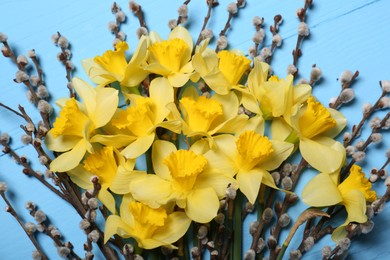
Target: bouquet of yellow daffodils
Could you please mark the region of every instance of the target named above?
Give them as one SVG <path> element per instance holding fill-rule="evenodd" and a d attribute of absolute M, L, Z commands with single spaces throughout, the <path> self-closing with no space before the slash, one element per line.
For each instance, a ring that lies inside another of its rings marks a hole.
<path fill-rule="evenodd" d="M 52 124 L 47 120 L 36 129 L 26 129 L 26 133 L 43 141 L 45 147 L 54 153 L 55 158 L 44 161 L 52 177 L 61 188 L 58 193 L 74 206 L 83 219 L 80 225 L 87 235 L 86 258 L 91 259 L 93 242 L 97 243 L 106 258 L 117 258 L 113 245 L 127 259 L 138 259 L 142 255 L 152 258 L 160 256 L 201 259 L 208 252 L 210 259 L 255 259 L 268 250 L 271 259 L 282 259 L 291 240 L 300 225 L 306 224 L 301 246 L 289 252 L 292 259 L 298 259 L 316 242 L 328 233 L 337 244 L 335 248 L 325 247 L 322 253 L 324 258 L 336 259 L 347 254 L 351 238 L 372 228 L 372 216 L 380 211 L 390 195 L 388 190 L 380 200 L 362 169 L 357 165 L 368 145 L 382 138 L 380 131 L 389 127 L 389 114 L 384 118 L 371 123 L 372 133 L 363 144 L 352 146 L 367 118 L 382 106 L 378 103 L 364 111 L 365 119 L 350 133 L 345 133 L 343 143 L 336 140 L 348 122 L 338 108 L 351 100 L 350 86 L 358 75 L 347 72 L 344 76 L 341 94 L 327 108 L 312 93 L 312 87 L 320 77 L 320 70 L 314 66 L 310 82 L 293 83 L 298 69 L 290 68 L 291 74 L 284 78 L 272 74 L 267 54 L 247 56 L 239 50 L 227 49 L 223 38 L 226 31 L 221 34 L 215 50 L 210 48 L 208 33 L 204 29 L 195 43 L 193 37 L 182 24 L 189 0 L 179 10 L 179 19 L 172 29 L 167 39 L 162 39 L 155 31 L 148 32 L 145 27 L 140 27 L 138 45 L 128 58 L 128 45 L 118 32 L 121 8 L 114 4 L 117 19 L 115 48 L 82 61 L 82 66 L 95 86 L 80 78 L 69 79 L 70 97 L 56 101 L 61 110 Z M 310 166 L 319 173 L 307 183 L 301 195 L 293 192 L 302 171 Z M 250 223 L 251 245 L 242 245 L 242 225 L 248 214 L 257 212 L 258 220 Z M 288 215 L 287 210 L 299 197 L 310 207 L 294 220 Z M 59 34 L 53 37 L 64 53 L 63 61 L 67 71 L 71 71 L 65 38 Z M 306 0 L 303 14 L 297 14 L 301 20 L 298 42 L 306 36 L 305 13 L 312 3 Z M 338 227 L 327 223 L 345 209 L 347 216 Z M 273 32 L 272 52 L 277 46 L 277 32 L 281 17 L 276 16 Z M 227 8 L 232 17 L 246 3 L 238 1 Z M 12 51 L 2 33 L 3 55 L 12 58 Z M 95 222 L 99 208 L 106 220 L 101 231 Z M 132 1 L 130 8 L 144 23 L 141 7 Z M 63 242 L 63 256 L 77 258 L 71 247 Z M 289 235 L 283 244 L 278 241 L 281 230 L 290 225 Z M 390 82 L 382 81 L 382 101 L 390 90 Z M 36 102 L 41 114 L 45 115 L 42 103 L 39 95 Z M 6 139 L 1 138 L 6 153 L 12 151 Z M 30 79 L 23 74 L 16 80 L 26 84 Z M 35 256 L 45 260 L 45 254 L 38 248 Z M 285 198 L 283 202 L 275 202 L 276 192 Z M 261 20 L 257 18 L 257 32 L 261 31 Z M 384 175 L 386 164 L 376 173 Z M 272 225 L 270 236 L 263 231 Z M 17 59 L 18 71 L 25 72 Z M 33 139 L 29 142 L 44 151 Z M 214 1 L 209 1 L 210 10 L 215 6 Z M 20 115 L 29 122 L 23 110 Z M 293 53 L 294 61 L 301 55 Z M 139 167 L 140 162 L 145 162 L 146 167 Z M 1 193 L 5 198 L 5 189 L 1 188 Z M 31 214 L 37 216 L 34 208 Z"/>

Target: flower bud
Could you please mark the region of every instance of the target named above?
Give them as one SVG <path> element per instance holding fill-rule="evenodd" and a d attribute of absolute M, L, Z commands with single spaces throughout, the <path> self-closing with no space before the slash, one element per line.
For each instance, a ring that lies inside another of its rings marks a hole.
<path fill-rule="evenodd" d="M 255 16 L 252 21 L 253 25 L 257 27 L 259 27 L 263 24 L 264 20 L 264 18 L 260 18 L 259 16 Z"/>
<path fill-rule="evenodd" d="M 347 71 L 343 71 L 340 77 L 340 80 L 342 84 L 350 82 L 352 79 L 353 75 L 352 71 L 346 70 Z"/>
<path fill-rule="evenodd" d="M 88 235 L 88 239 L 95 243 L 98 241 L 100 236 L 98 231 L 96 230 L 91 231 Z"/>
<path fill-rule="evenodd" d="M 367 222 L 360 224 L 361 231 L 363 234 L 367 234 L 367 233 L 371 232 L 374 227 L 374 222 L 372 220 L 368 220 Z"/>
<path fill-rule="evenodd" d="M 321 69 L 317 67 L 313 67 L 310 74 L 311 81 L 316 82 L 320 80 L 322 76 L 322 71 Z"/>
<path fill-rule="evenodd" d="M 297 260 L 301 259 L 302 255 L 303 254 L 299 251 L 301 250 L 293 250 L 291 251 L 290 252 L 290 258 L 288 259 L 293 260 Z"/>
<path fill-rule="evenodd" d="M 268 207 L 269 208 L 266 208 L 263 212 L 262 217 L 263 221 L 266 221 L 264 222 L 269 223 L 272 219 L 274 215 L 274 213 L 272 209 Z"/>
<path fill-rule="evenodd" d="M 0 32 L 0 42 L 4 43 L 5 42 L 7 41 L 8 37 L 7 35 Z"/>
<path fill-rule="evenodd" d="M 219 37 L 217 41 L 217 45 L 218 49 L 222 50 L 226 48 L 227 46 L 227 40 L 226 36 L 223 35 Z"/>
<path fill-rule="evenodd" d="M 63 36 L 59 37 L 57 44 L 61 47 L 61 48 L 66 49 L 69 47 L 69 43 L 66 37 Z"/>
<path fill-rule="evenodd" d="M 233 15 L 237 13 L 238 9 L 237 4 L 233 2 L 232 2 L 228 4 L 227 9 L 228 12 Z"/>
<path fill-rule="evenodd" d="M 283 213 L 279 218 L 278 223 L 281 227 L 285 227 L 289 225 L 291 221 L 291 219 L 288 213 Z"/>
<path fill-rule="evenodd" d="M 4 182 L 0 182 L 0 193 L 3 193 L 7 191 L 7 184 Z"/>
<path fill-rule="evenodd" d="M 353 100 L 355 95 L 354 94 L 354 93 L 353 89 L 347 88 L 343 90 L 342 91 L 340 94 L 340 99 L 342 103 L 348 103 Z"/>
<path fill-rule="evenodd" d="M 380 82 L 381 88 L 382 88 L 384 92 L 389 93 L 390 91 L 390 81 L 388 80 L 383 80 L 381 81 Z"/>
<path fill-rule="evenodd" d="M 178 10 L 178 12 L 179 16 L 186 17 L 188 14 L 188 6 L 184 4 L 180 6 Z"/>
<path fill-rule="evenodd" d="M 254 250 L 253 249 L 249 249 L 245 254 L 244 256 L 244 260 L 254 260 L 256 256 L 256 254 Z"/>
<path fill-rule="evenodd" d="M 207 236 L 208 232 L 208 230 L 207 226 L 203 225 L 201 225 L 198 230 L 197 234 L 197 238 L 199 239 L 203 239 Z"/>
<path fill-rule="evenodd" d="M 310 32 L 309 29 L 308 25 L 304 22 L 301 22 L 298 27 L 298 35 L 301 36 L 308 36 Z"/>

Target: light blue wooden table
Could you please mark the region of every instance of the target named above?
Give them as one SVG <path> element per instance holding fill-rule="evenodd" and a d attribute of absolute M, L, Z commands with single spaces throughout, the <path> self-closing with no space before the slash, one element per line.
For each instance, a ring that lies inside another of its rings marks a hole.
<path fill-rule="evenodd" d="M 339 91 L 339 83 L 337 79 L 343 70 L 360 70 L 360 75 L 354 87 L 357 98 L 350 107 L 341 110 L 353 124 L 361 118 L 361 105 L 365 102 L 374 102 L 381 91 L 378 84 L 379 80 L 390 79 L 390 18 L 389 14 L 390 2 L 383 0 L 352 0 L 348 1 L 332 0 L 322 1 L 314 0 L 314 7 L 309 10 L 307 21 L 311 30 L 310 38 L 305 40 L 302 47 L 303 55 L 299 61 L 300 77 L 309 78 L 311 66 L 315 64 L 323 70 L 323 79 L 313 92 L 325 103 Z M 18 54 L 25 54 L 33 47 L 36 51 L 45 73 L 45 80 L 51 94 L 51 101 L 67 95 L 65 72 L 63 66 L 55 60 L 58 49 L 51 43 L 50 36 L 59 31 L 71 41 L 73 55 L 72 60 L 77 68 L 75 75 L 87 79 L 79 61 L 84 58 L 93 57 L 111 48 L 113 37 L 108 31 L 107 23 L 115 18 L 110 11 L 111 1 L 75 0 L 62 1 L 54 0 L 18 1 L 0 0 L 0 31 L 8 35 L 10 44 Z M 8 156 L 0 155 L 0 180 L 8 183 L 10 200 L 26 221 L 32 221 L 24 207 L 24 203 L 29 200 L 36 202 L 48 215 L 50 219 L 60 230 L 66 240 L 70 239 L 75 246 L 76 252 L 83 256 L 82 245 L 86 238 L 78 227 L 79 219 L 71 207 L 53 195 L 36 181 L 23 175 L 20 168 Z M 232 22 L 233 29 L 228 31 L 229 45 L 246 52 L 252 44 L 251 39 L 254 32 L 251 19 L 256 15 L 265 17 L 267 32 L 275 14 L 282 14 L 284 21 L 279 31 L 284 40 L 282 48 L 276 51 L 272 64 L 275 74 L 285 77 L 287 67 L 292 61 L 291 52 L 296 43 L 298 20 L 295 15 L 297 9 L 303 5 L 302 0 L 248 0 L 246 6 Z M 389 225 L 390 211 L 387 207 L 383 213 L 374 219 L 376 224 L 372 233 L 358 238 L 352 244 L 349 259 L 390 259 Z M 9 214 L 0 210 L 0 259 L 29 259 L 34 248 L 17 223 Z M 23 104 L 34 120 L 38 121 L 38 114 L 33 112 L 34 108 L 25 101 L 25 88 L 12 82 L 16 71 L 15 66 L 7 59 L 0 57 L 0 101 L 14 108 L 19 104 Z M 169 19 L 177 18 L 177 9 L 183 2 L 175 0 L 140 0 L 149 28 L 157 31 L 164 38 L 169 34 L 167 24 Z M 0 108 L 0 132 L 7 132 L 14 137 L 12 144 L 19 154 L 35 155 L 30 147 L 24 147 L 19 140 L 22 130 L 18 127 L 22 123 L 18 117 Z M 189 18 L 188 27 L 194 36 L 198 36 L 207 8 L 204 0 L 193 0 L 189 5 Z M 369 161 L 362 165 L 366 171 L 383 164 L 385 151 L 390 145 L 388 134 L 381 146 L 370 146 Z M 126 24 L 122 27 L 128 36 L 127 41 L 133 51 L 137 41 L 135 35 L 138 22 L 128 9 L 128 1 L 118 0 L 118 4 L 123 8 L 128 16 Z M 220 0 L 220 6 L 214 9 L 209 25 L 216 35 L 222 28 L 227 18 L 226 6 L 230 1 Z M 321 247 L 328 245 L 334 247 L 334 243 L 329 239 L 323 239 L 310 252 L 305 255 L 305 259 L 321 259 Z M 41 235 L 37 238 L 42 242 L 48 255 L 54 259 L 59 258 L 52 243 L 47 237 Z M 305 173 L 297 188 L 298 195 L 307 180 L 312 173 Z M 305 207 L 302 203 L 288 211 L 294 216 Z M 301 231 L 292 242 L 290 248 L 299 246 Z M 271 38 L 268 33 L 265 44 L 270 45 Z M 0 208 L 4 209 L 5 203 L 0 199 Z M 39 164 L 34 160 L 33 167 L 39 169 Z M 285 238 L 287 234 L 283 233 L 281 239 Z M 95 259 L 102 259 L 98 254 Z M 250 248 L 248 244 L 243 249 Z"/>

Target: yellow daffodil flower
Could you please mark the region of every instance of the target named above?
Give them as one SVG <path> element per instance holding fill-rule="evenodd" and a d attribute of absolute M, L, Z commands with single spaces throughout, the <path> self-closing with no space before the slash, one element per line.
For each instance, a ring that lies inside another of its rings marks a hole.
<path fill-rule="evenodd" d="M 244 115 L 245 114 L 238 115 L 239 103 L 237 96 L 233 93 L 229 93 L 228 95 L 220 95 L 216 94 L 209 98 L 199 95 L 195 87 L 191 86 L 185 89 L 180 100 L 181 115 L 173 103 L 169 107 L 173 113 L 173 117 L 178 120 L 181 120 L 184 134 L 188 137 L 207 137 L 212 146 L 212 136 L 219 133 L 234 133 L 239 129 L 245 126 L 248 122 L 248 116 Z"/>
<path fill-rule="evenodd" d="M 106 146 L 89 155 L 79 166 L 74 169 L 69 171 L 68 174 L 73 182 L 83 189 L 93 189 L 93 186 L 91 182 L 91 178 L 96 175 L 99 179 L 100 189 L 97 197 L 112 213 L 116 213 L 115 206 L 115 202 L 114 198 L 110 192 L 111 191 L 118 194 L 124 194 L 129 192 L 128 186 L 131 181 L 136 178 L 145 175 L 146 172 L 134 170 L 135 160 L 126 160 L 116 149 L 111 146 Z"/>
<path fill-rule="evenodd" d="M 224 50 L 217 53 L 209 48 L 207 48 L 208 41 L 204 41 L 194 55 L 192 63 L 195 70 L 212 90 L 214 90 L 217 94 L 224 95 L 228 94 L 232 89 L 241 90 L 240 81 L 244 75 L 250 68 L 251 60 L 245 57 L 242 52 L 236 51 L 230 51 Z"/>
<path fill-rule="evenodd" d="M 299 143 L 299 149 L 304 159 L 314 168 L 321 172 L 335 172 L 341 167 L 344 162 L 345 154 L 345 150 L 342 144 L 332 139 L 339 134 L 346 124 L 346 119 L 341 113 L 333 109 L 324 107 L 320 102 L 316 101 L 314 97 L 309 97 L 306 105 L 299 109 L 295 116 L 291 116 L 291 125 L 286 122 L 283 118 L 274 119 L 271 128 L 272 138 L 280 140 L 287 140 L 293 143 Z"/>
<path fill-rule="evenodd" d="M 189 80 L 193 73 L 193 68 L 191 62 L 191 57 L 193 46 L 193 41 L 189 32 L 183 26 L 178 26 L 169 33 L 168 40 L 162 40 L 159 35 L 155 32 L 150 33 L 151 46 L 148 47 L 149 52 L 148 63 L 146 69 L 151 72 L 167 78 L 170 84 L 174 87 L 181 87 Z"/>
<path fill-rule="evenodd" d="M 344 206 L 348 214 L 346 222 L 335 230 L 332 235 L 332 239 L 337 241 L 345 237 L 347 233 L 345 227 L 351 222 L 365 223 L 367 221 L 366 210 L 366 202 L 373 202 L 376 198 L 376 193 L 372 189 L 372 185 L 366 177 L 360 166 L 353 165 L 350 170 L 350 174 L 341 184 L 335 183 L 331 176 L 327 173 L 321 173 L 314 177 L 304 188 L 302 194 L 302 199 L 307 205 L 315 207 L 324 207 L 339 204 Z"/>
<path fill-rule="evenodd" d="M 220 169 L 232 176 L 236 176 L 239 188 L 246 197 L 250 203 L 254 204 L 260 188 L 261 183 L 273 188 L 277 188 L 269 171 L 276 169 L 290 155 L 293 150 L 293 144 L 281 141 L 274 140 L 270 140 L 266 137 L 252 130 L 242 132 L 237 138 L 231 135 L 219 135 L 214 138 L 217 148 L 209 151 L 205 155 L 209 162 L 211 168 L 215 168 Z"/>
<path fill-rule="evenodd" d="M 160 77 L 152 81 L 149 88 L 150 97 L 144 97 L 137 95 L 129 95 L 132 104 L 125 110 L 119 110 L 113 118 L 109 126 L 105 128 L 107 134 L 103 135 L 95 135 L 92 139 L 92 141 L 101 143 L 105 145 L 112 145 L 119 149 L 124 149 L 120 152 L 127 158 L 136 158 L 147 151 L 153 143 L 156 135 L 155 131 L 157 127 L 161 127 L 166 128 L 174 132 L 179 133 L 181 128 L 180 121 L 176 120 L 164 121 L 170 112 L 165 106 L 174 101 L 174 92 L 167 79 Z"/>
<path fill-rule="evenodd" d="M 94 89 L 86 82 L 75 77 L 72 82 L 75 90 L 84 103 L 82 104 L 78 102 L 73 98 L 59 104 L 62 108 L 59 115 L 53 125 L 53 127 L 48 133 L 45 140 L 46 145 L 51 151 L 63 152 L 60 156 L 53 160 L 49 168 L 53 171 L 65 172 L 74 168 L 80 163 L 86 152 L 93 153 L 93 147 L 91 143 L 91 138 L 97 129 L 105 125 L 110 121 L 118 106 L 118 91 L 111 88 Z"/>
<path fill-rule="evenodd" d="M 226 189 L 229 185 L 237 186 L 234 179 L 218 169 L 211 169 L 208 165 L 208 160 L 201 153 L 201 148 L 197 146 L 193 146 L 188 150 L 177 150 L 175 146 L 171 142 L 157 140 L 153 145 L 152 150 L 152 158 L 155 174 L 150 174 L 144 177 L 138 178 L 130 183 L 130 191 L 134 198 L 154 208 L 156 208 L 170 202 L 174 202 L 178 207 L 182 208 L 190 219 L 200 223 L 206 223 L 212 220 L 217 214 L 219 207 L 219 198 L 225 197 Z"/>
<path fill-rule="evenodd" d="M 115 47 L 115 51 L 109 50 L 105 52 L 102 56 L 97 56 L 94 58 L 86 59 L 82 61 L 82 65 L 89 78 L 95 83 L 103 87 L 113 82 L 118 81 L 121 86 L 128 87 L 136 86 L 145 79 L 149 72 L 145 70 L 147 55 L 147 37 L 141 37 L 137 48 L 129 62 L 126 61 L 125 51 L 128 50 L 128 46 L 126 42 L 118 42 Z"/>
<path fill-rule="evenodd" d="M 267 80 L 268 71 L 266 70 L 264 65 L 255 58 L 255 66 L 248 76 L 248 86 L 260 104 L 260 108 L 263 116 L 266 120 L 278 117 L 284 117 L 285 120 L 289 120 L 291 116 L 295 115 L 297 113 L 298 109 L 311 95 L 311 85 L 304 84 L 293 86 L 293 81 L 294 79 L 292 75 L 288 75 L 285 79 L 280 79 L 276 76 L 272 76 Z"/>
<path fill-rule="evenodd" d="M 146 249 L 152 249 L 161 246 L 172 248 L 176 248 L 172 244 L 182 237 L 186 232 L 190 225 L 191 221 L 184 212 L 173 212 L 171 208 L 165 207 L 152 208 L 140 202 L 135 201 L 130 195 L 124 195 L 122 201 L 120 208 L 120 216 L 116 215 L 110 215 L 107 219 L 105 227 L 104 238 L 105 244 L 109 239 L 110 237 L 116 234 L 124 238 L 133 237 L 137 242 L 139 247 Z"/>

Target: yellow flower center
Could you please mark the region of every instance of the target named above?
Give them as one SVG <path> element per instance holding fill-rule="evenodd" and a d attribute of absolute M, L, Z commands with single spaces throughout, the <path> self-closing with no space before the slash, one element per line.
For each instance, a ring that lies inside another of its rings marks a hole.
<path fill-rule="evenodd" d="M 258 164 L 267 159 L 274 150 L 271 143 L 268 138 L 252 131 L 246 131 L 240 135 L 237 140 L 236 143 L 237 150 L 239 154 L 238 163 L 239 168 L 249 170 L 254 168 Z"/>
<path fill-rule="evenodd" d="M 299 127 L 301 135 L 309 139 L 314 137 L 336 126 L 336 121 L 332 118 L 330 113 L 321 103 L 316 101 L 313 97 L 309 97 L 307 101 L 307 108 L 303 115 L 299 119 Z"/>
<path fill-rule="evenodd" d="M 185 197 L 187 193 L 191 191 L 193 187 L 197 177 L 203 170 L 207 163 L 207 161 L 203 155 L 196 155 L 193 151 L 187 150 L 180 150 L 171 153 L 168 157 L 164 159 L 163 163 L 167 166 L 171 174 L 172 178 L 172 185 L 173 189 L 181 195 Z"/>
<path fill-rule="evenodd" d="M 132 135 L 140 137 L 149 134 L 150 130 L 154 127 L 155 123 L 154 103 L 151 98 L 144 97 L 140 97 L 136 100 L 136 104 L 127 108 L 126 110 L 122 110 L 117 117 L 112 120 L 112 125 L 120 129 L 126 129 L 132 133 Z"/>
<path fill-rule="evenodd" d="M 347 193 L 351 190 L 359 190 L 364 194 L 366 201 L 371 202 L 375 201 L 376 199 L 376 192 L 372 190 L 372 185 L 366 177 L 361 168 L 357 165 L 353 165 L 350 170 L 350 174 L 338 187 L 339 190 L 342 195 L 342 196 Z"/>
<path fill-rule="evenodd" d="M 172 72 L 179 72 L 181 68 L 184 64 L 182 64 L 182 58 L 185 52 L 188 51 L 189 47 L 185 41 L 178 38 L 173 39 L 154 43 L 148 49 L 162 66 L 163 66 Z"/>
<path fill-rule="evenodd" d="M 64 106 L 60 112 L 59 117 L 57 117 L 54 123 L 51 132 L 54 138 L 63 135 L 70 135 L 82 137 L 85 135 L 83 134 L 86 122 L 90 119 L 80 110 L 75 99 L 73 98 L 67 101 Z"/>
<path fill-rule="evenodd" d="M 99 177 L 99 183 L 102 185 L 106 185 L 110 186 L 111 183 L 116 174 L 117 170 L 117 164 L 114 155 L 113 147 L 107 146 L 100 150 L 90 155 L 84 162 L 84 168 L 89 172 Z"/>
<path fill-rule="evenodd" d="M 168 216 L 165 209 L 161 208 L 153 209 L 142 203 L 133 201 L 129 204 L 130 211 L 134 219 L 134 233 L 138 237 L 142 239 L 147 238 L 151 238 L 156 230 L 157 229 L 164 226 Z"/>
<path fill-rule="evenodd" d="M 235 53 L 224 50 L 218 53 L 219 61 L 219 69 L 231 85 L 237 85 L 245 72 L 250 69 L 250 66 L 251 60 L 243 56 L 235 54 Z"/>
<path fill-rule="evenodd" d="M 196 101 L 191 98 L 187 97 L 183 97 L 180 102 L 184 107 L 187 113 L 187 122 L 190 128 L 195 131 L 207 132 L 215 119 L 222 115 L 223 115 L 223 111 L 222 104 L 215 100 L 206 98 L 205 96 L 200 96 Z"/>
<path fill-rule="evenodd" d="M 106 70 L 111 73 L 116 74 L 123 76 L 125 74 L 125 70 L 127 65 L 127 63 L 125 55 L 125 51 L 128 50 L 128 46 L 126 42 L 118 42 L 115 47 L 116 47 L 116 51 L 109 50 L 105 52 L 102 56 L 95 56 L 94 61 Z"/>

